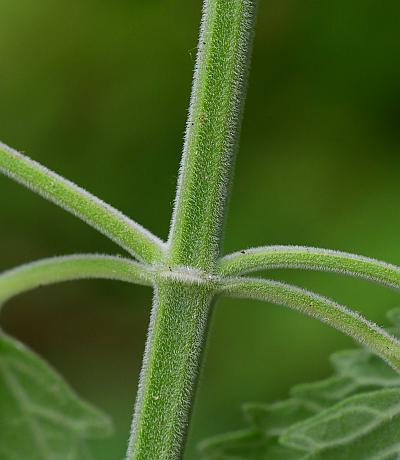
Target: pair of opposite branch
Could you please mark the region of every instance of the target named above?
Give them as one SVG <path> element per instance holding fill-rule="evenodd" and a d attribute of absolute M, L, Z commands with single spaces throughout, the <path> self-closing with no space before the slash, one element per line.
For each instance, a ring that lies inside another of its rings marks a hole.
<path fill-rule="evenodd" d="M 240 278 L 235 279 L 230 277 L 256 271 L 283 268 L 291 269 L 296 268 L 311 270 L 334 272 L 366 279 L 396 289 L 400 289 L 400 267 L 374 259 L 338 251 L 298 246 L 268 246 L 240 251 L 221 258 L 218 265 L 221 276 L 226 277 L 221 292 L 234 297 L 243 297 L 257 299 L 289 307 L 320 320 L 343 332 L 370 349 L 382 358 L 396 370 L 400 372 L 400 342 L 381 328 L 351 310 L 324 297 L 288 284 L 262 279 Z"/>
<path fill-rule="evenodd" d="M 235 149 L 237 143 L 254 25 L 255 0 L 205 0 L 191 107 L 176 203 L 167 251 L 160 240 L 116 210 L 75 185 L 0 143 L 0 171 L 74 214 L 110 238 L 147 266 L 124 259 L 101 256 L 81 256 L 43 261 L 4 273 L 0 279 L 0 301 L 3 292 L 3 299 L 39 285 L 71 279 L 95 277 L 117 279 L 145 284 L 155 284 L 155 295 L 145 356 L 127 460 L 177 460 L 182 455 L 202 353 L 206 337 L 212 297 L 217 294 L 258 299 L 290 307 L 326 322 L 368 346 L 399 370 L 400 343 L 384 331 L 358 315 L 328 299 L 296 287 L 268 280 L 233 277 L 250 271 L 280 267 L 340 271 L 399 288 L 399 269 L 373 260 L 339 253 L 303 248 L 264 248 L 222 258 L 217 267 Z M 197 285 L 179 276 L 182 267 L 188 270 L 197 269 L 205 282 Z M 171 267 L 171 279 L 157 278 L 158 263 L 165 272 L 165 264 Z"/>
<path fill-rule="evenodd" d="M 8 147 L 0 143 L 0 170 L 9 176 L 71 212 L 110 238 L 139 259 L 148 262 L 160 261 L 163 250 L 163 243 L 140 226 L 116 210 L 79 187 Z M 338 272 L 367 279 L 396 288 L 400 288 L 400 268 L 377 260 L 342 252 L 297 246 L 272 246 L 245 250 L 223 257 L 218 264 L 220 274 L 225 278 L 254 271 L 281 268 L 297 268 Z M 252 297 L 291 307 L 322 320 L 350 335 L 357 340 L 365 343 L 394 367 L 399 368 L 398 351 L 398 342 L 376 326 L 349 310 L 325 298 L 289 285 L 263 280 L 226 280 L 221 291 L 229 295 Z M 110 256 L 79 255 L 42 260 L 4 273 L 0 277 L 0 303 L 13 296 L 39 286 L 68 280 L 90 278 L 108 278 L 148 285 L 153 283 L 150 271 L 143 265 L 130 260 Z"/>
<path fill-rule="evenodd" d="M 343 332 L 367 346 L 400 372 L 400 346 L 399 341 L 360 315 L 333 301 L 309 291 L 283 283 L 269 280 L 228 276 L 211 281 L 219 293 L 227 296 L 258 299 L 291 308 L 318 319 Z M 29 264 L 3 273 L 0 277 L 0 304 L 14 296 L 40 286 L 66 281 L 91 278 L 112 279 L 144 285 L 153 285 L 157 276 L 157 270 L 131 260 L 117 257 L 97 255 L 77 255 L 73 256 L 52 258 Z M 328 259 L 332 256 L 334 261 L 343 256 L 341 271 L 350 273 L 344 264 L 348 257 L 356 260 L 388 269 L 391 275 L 400 274 L 400 268 L 377 261 L 347 254 L 323 251 L 312 248 L 318 254 L 323 253 Z M 387 285 L 387 277 L 374 276 L 373 280 Z M 282 254 L 293 251 L 293 247 L 279 247 L 278 251 Z M 305 254 L 296 246 L 297 262 Z M 364 276 L 364 270 L 351 272 L 357 276 Z M 314 266 L 310 268 L 323 269 L 332 269 L 328 262 L 327 267 Z M 184 282 L 178 271 L 175 278 Z M 277 248 L 269 248 L 266 252 L 270 251 L 274 252 Z M 392 283 L 393 287 L 400 288 L 398 284 Z M 247 272 L 242 263 L 242 272 Z M 229 256 L 224 260 L 231 260 L 233 256 Z M 167 272 L 173 278 L 174 272 Z M 239 253 L 233 257 L 239 259 Z M 333 271 L 339 271 L 337 265 Z M 381 272 L 377 268 L 377 276 Z M 276 265 L 277 260 L 273 259 Z"/>

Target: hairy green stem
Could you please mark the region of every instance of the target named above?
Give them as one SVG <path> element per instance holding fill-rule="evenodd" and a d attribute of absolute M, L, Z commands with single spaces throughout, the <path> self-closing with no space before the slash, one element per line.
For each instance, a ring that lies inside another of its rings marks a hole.
<path fill-rule="evenodd" d="M 256 271 L 283 268 L 291 269 L 295 268 L 334 272 L 355 276 L 398 289 L 400 289 L 400 267 L 374 259 L 343 252 L 318 248 L 298 246 L 268 246 L 264 247 L 247 249 L 226 256 L 220 259 L 218 265 L 220 276 L 234 276 Z"/>
<path fill-rule="evenodd" d="M 8 176 L 73 214 L 115 242 L 135 257 L 144 262 L 158 262 L 162 257 L 164 244 L 147 230 L 112 207 L 78 186 L 4 144 L 0 143 L 0 172 Z"/>
<path fill-rule="evenodd" d="M 127 458 L 129 460 L 176 460 L 182 457 L 188 427 L 188 419 L 192 405 L 201 361 L 203 346 L 206 340 L 214 272 L 220 251 L 221 236 L 239 131 L 253 31 L 255 0 L 205 0 L 191 103 L 178 187 L 166 256 L 165 274 L 158 283 L 149 331 Z"/>
<path fill-rule="evenodd" d="M 208 324 L 212 294 L 207 286 L 189 285 L 185 282 L 168 280 L 160 283 L 155 293 L 154 302 L 139 391 L 132 427 L 132 434 L 128 454 L 129 459 L 177 459 L 182 457 L 192 403 L 192 396 L 196 385 L 200 362 Z"/>
<path fill-rule="evenodd" d="M 264 279 L 243 278 L 233 279 L 226 278 L 220 288 L 220 292 L 231 297 L 252 298 L 269 302 L 291 308 L 318 319 L 343 332 L 367 347 L 382 358 L 396 370 L 400 373 L 400 342 L 384 330 L 355 312 L 324 297 L 303 289 L 283 283 Z"/>
<path fill-rule="evenodd" d="M 61 282 L 82 279 L 96 278 L 105 279 L 111 279 L 144 285 L 151 285 L 153 280 L 153 275 L 150 269 L 146 266 L 125 258 L 102 255 L 82 254 L 50 258 L 26 264 L 16 268 L 0 273 L 0 305 L 15 296 L 38 287 Z"/>
<path fill-rule="evenodd" d="M 222 235 L 244 100 L 254 26 L 255 0 L 205 0 L 192 95 L 176 198 L 168 242 L 164 243 L 134 221 L 74 184 L 10 148 L 0 143 L 0 171 L 75 215 L 114 241 L 143 263 L 111 256 L 81 255 L 41 260 L 0 274 L 0 304 L 15 295 L 41 285 L 81 278 L 108 278 L 154 286 L 155 292 L 147 342 L 126 460 L 179 460 L 182 456 L 209 323 L 212 303 L 216 293 L 237 297 L 254 298 L 287 306 L 324 321 L 366 345 L 400 372 L 400 342 L 359 315 L 326 298 L 290 285 L 268 280 L 231 277 L 257 270 L 280 268 L 301 268 L 339 272 L 362 277 L 396 288 L 400 287 L 400 267 L 359 256 L 314 248 L 277 246 L 245 250 L 220 258 Z"/>
<path fill-rule="evenodd" d="M 255 0 L 207 0 L 205 4 L 189 115 L 175 206 L 169 241 L 170 245 L 170 264 L 185 265 L 209 271 L 213 271 L 220 250 L 221 236 L 232 173 L 235 151 L 237 146 L 250 56 L 250 52 L 253 33 Z"/>

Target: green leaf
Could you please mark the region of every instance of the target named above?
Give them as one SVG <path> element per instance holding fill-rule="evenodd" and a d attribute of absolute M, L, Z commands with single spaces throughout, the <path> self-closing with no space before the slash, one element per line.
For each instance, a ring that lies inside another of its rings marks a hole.
<path fill-rule="evenodd" d="M 350 378 L 356 384 L 360 387 L 375 386 L 385 388 L 400 385 L 400 375 L 390 367 L 376 355 L 372 354 L 365 349 L 358 350 L 347 350 L 336 353 L 331 357 L 332 364 L 335 370 L 339 375 Z"/>
<path fill-rule="evenodd" d="M 0 459 L 6 460 L 86 460 L 91 458 L 85 439 L 109 435 L 112 430 L 110 420 L 99 411 L 88 404 L 80 400 L 60 376 L 34 353 L 17 341 L 0 332 Z"/>
<path fill-rule="evenodd" d="M 355 460 L 396 458 L 400 453 L 400 388 L 381 390 L 351 397 L 311 418 L 293 426 L 281 437 L 281 442 L 289 447 L 304 450 L 307 454 L 304 459 L 326 460 L 347 459 Z"/>
<path fill-rule="evenodd" d="M 201 452 L 204 460 L 293 460 L 299 460 L 303 457 L 304 453 L 290 447 L 278 444 L 277 439 L 266 439 L 260 431 L 250 429 L 235 432 L 213 438 L 200 444 L 199 449 Z"/>
<path fill-rule="evenodd" d="M 361 392 L 371 391 L 383 388 L 388 388 L 400 386 L 400 375 L 396 372 L 378 357 L 364 349 L 357 350 L 347 350 L 335 353 L 331 356 L 331 361 L 336 374 L 330 378 L 316 382 L 297 385 L 290 391 L 291 397 L 304 402 L 311 410 L 317 412 L 326 408 L 348 397 Z"/>
<path fill-rule="evenodd" d="M 333 376 L 333 377 L 323 380 L 317 382 L 301 384 L 297 385 L 290 390 L 290 395 L 297 401 L 302 401 L 311 412 L 315 413 L 320 411 L 353 394 L 357 391 L 357 385 L 349 378 L 338 376 Z"/>
<path fill-rule="evenodd" d="M 290 400 L 269 404 L 250 403 L 243 406 L 244 413 L 248 421 L 255 427 L 264 432 L 265 435 L 270 436 L 278 436 L 284 432 L 293 424 L 310 416 L 313 412 L 302 402 L 291 398 Z"/>
<path fill-rule="evenodd" d="M 199 447 L 206 460 L 233 460 L 258 459 L 267 448 L 266 440 L 262 433 L 255 429 L 248 429 L 214 437 L 203 442 Z"/>
<path fill-rule="evenodd" d="M 334 375 L 321 381 L 296 385 L 290 392 L 290 399 L 272 404 L 252 403 L 243 405 L 245 417 L 249 426 L 244 430 L 214 437 L 204 442 L 199 446 L 205 460 L 327 460 L 340 459 L 363 460 L 398 460 L 400 453 L 400 375 L 379 358 L 364 348 L 337 352 L 331 358 Z M 388 317 L 397 329 L 400 322 L 400 309 L 389 312 Z"/>

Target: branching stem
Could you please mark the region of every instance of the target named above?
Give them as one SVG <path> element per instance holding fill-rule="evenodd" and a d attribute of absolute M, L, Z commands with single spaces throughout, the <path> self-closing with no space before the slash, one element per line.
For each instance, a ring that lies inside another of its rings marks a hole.
<path fill-rule="evenodd" d="M 375 324 L 367 320 L 357 313 L 324 297 L 294 286 L 279 282 L 263 279 L 239 278 L 237 279 L 225 279 L 220 292 L 233 297 L 257 299 L 288 307 L 320 320 L 343 332 L 362 344 L 366 345 L 369 349 L 381 357 L 400 373 L 400 342 Z"/>
<path fill-rule="evenodd" d="M 222 230 L 240 125 L 253 32 L 255 0 L 205 0 L 194 82 L 177 194 L 168 245 L 166 268 L 174 272 L 184 272 L 187 267 L 191 272 L 213 277 L 220 252 Z M 133 425 L 127 460 L 176 460 L 181 458 L 187 434 L 188 420 L 193 401 L 210 312 L 212 280 L 207 283 L 191 282 L 189 276 L 185 282 L 175 280 L 173 276 L 168 282 L 159 280 L 154 302 Z"/>
<path fill-rule="evenodd" d="M 0 143 L 0 172 L 6 175 L 32 190 L 78 217 L 118 244 L 136 258 L 148 263 L 162 260 L 164 244 L 147 230 L 112 207 L 78 186 L 4 144 Z"/>
<path fill-rule="evenodd" d="M 12 149 L 0 143 L 0 171 L 75 215 L 111 239 L 140 261 L 100 255 L 79 255 L 47 259 L 20 267 L 0 274 L 0 304 L 15 295 L 42 285 L 82 278 L 106 278 L 154 286 L 155 292 L 147 342 L 126 460 L 179 460 L 183 454 L 213 301 L 217 294 L 258 299 L 286 306 L 322 320 L 366 345 L 400 372 L 400 342 L 356 313 L 326 298 L 290 285 L 273 281 L 235 276 L 253 271 L 278 268 L 300 268 L 338 272 L 357 276 L 400 289 L 400 268 L 377 260 L 334 251 L 294 246 L 274 246 L 245 250 L 220 258 L 223 229 L 236 149 L 238 142 L 254 28 L 255 0 L 204 0 L 204 8 L 192 94 L 177 192 L 168 242 L 164 243 L 138 224 L 76 185 Z"/>
<path fill-rule="evenodd" d="M 261 270 L 284 269 L 302 269 L 335 272 L 362 278 L 395 288 L 400 290 L 400 267 L 374 259 L 338 251 L 302 246 L 267 246 L 263 247 L 246 249 L 223 257 L 218 264 L 218 270 L 221 276 L 234 276 Z"/>

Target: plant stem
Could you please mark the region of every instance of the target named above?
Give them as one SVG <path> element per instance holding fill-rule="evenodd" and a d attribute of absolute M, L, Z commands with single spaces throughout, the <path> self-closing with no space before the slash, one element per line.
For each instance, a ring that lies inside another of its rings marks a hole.
<path fill-rule="evenodd" d="M 138 263 L 132 260 L 119 257 L 102 255 L 84 254 L 67 256 L 54 257 L 22 265 L 16 268 L 0 273 L 0 305 L 12 297 L 41 286 L 62 282 L 83 279 L 110 279 L 146 285 L 152 285 L 153 275 L 149 267 Z"/>
<path fill-rule="evenodd" d="M 220 251 L 221 237 L 233 167 L 234 155 L 238 139 L 254 25 L 255 0 L 205 0 L 202 23 L 190 110 L 177 194 L 164 267 L 160 270 L 149 331 L 127 458 L 129 460 L 176 460 L 182 457 L 204 344 L 206 340 L 213 287 L 213 276 Z"/>
<path fill-rule="evenodd" d="M 242 278 L 233 279 L 225 278 L 220 287 L 220 292 L 233 297 L 244 298 L 252 298 L 288 307 L 326 323 L 351 337 L 368 348 L 383 359 L 398 372 L 400 372 L 400 341 L 375 324 L 367 320 L 359 314 L 327 298 L 309 291 L 285 283 L 264 279 Z"/>
<path fill-rule="evenodd" d="M 191 408 L 193 393 L 196 384 L 203 347 L 206 335 L 212 294 L 208 287 L 188 286 L 186 282 L 177 281 L 171 282 L 159 283 L 155 295 L 154 302 L 138 397 L 134 416 L 131 441 L 128 458 L 145 460 L 156 459 L 165 460 L 181 458 L 183 451 Z"/>
<path fill-rule="evenodd" d="M 75 184 L 2 143 L 0 143 L 0 172 L 6 175 L 73 214 L 112 240 L 139 260 L 148 263 L 157 262 L 163 257 L 164 243 L 144 228 L 114 208 Z"/>
<path fill-rule="evenodd" d="M 307 270 L 316 270 L 334 272 L 362 278 L 400 290 L 400 267 L 395 265 L 374 259 L 344 252 L 303 246 L 266 246 L 257 248 L 251 248 L 227 255 L 218 260 L 218 271 L 221 276 L 233 276 L 263 270 L 300 268 Z"/>
<path fill-rule="evenodd" d="M 206 271 L 213 271 L 220 250 L 221 236 L 232 173 L 235 152 L 238 141 L 249 64 L 254 22 L 255 0 L 210 0 L 205 2 L 202 23 L 193 88 L 176 200 L 170 235 L 170 264 L 184 265 L 199 268 Z"/>

